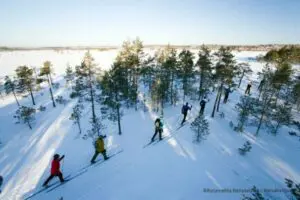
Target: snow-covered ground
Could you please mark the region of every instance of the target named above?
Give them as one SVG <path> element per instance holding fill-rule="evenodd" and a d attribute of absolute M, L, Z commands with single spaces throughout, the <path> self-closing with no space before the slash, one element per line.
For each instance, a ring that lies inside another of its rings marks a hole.
<path fill-rule="evenodd" d="M 118 136 L 117 131 L 117 126 L 105 120 L 106 128 L 105 133 L 109 137 L 105 140 L 108 152 L 112 153 L 122 149 L 124 151 L 101 165 L 91 167 L 85 172 L 71 181 L 48 193 L 44 192 L 37 195 L 31 199 L 57 200 L 61 197 L 68 200 L 90 200 L 94 199 L 117 200 L 154 200 L 161 200 L 240 199 L 242 193 L 237 191 L 227 192 L 232 189 L 248 189 L 255 185 L 261 189 L 285 189 L 284 178 L 289 178 L 300 181 L 300 164 L 299 159 L 300 141 L 288 135 L 289 128 L 283 127 L 276 137 L 268 134 L 263 129 L 257 138 L 252 135 L 256 127 L 247 127 L 245 133 L 239 134 L 233 131 L 229 124 L 230 120 L 235 122 L 237 114 L 234 108 L 244 90 L 248 80 L 254 80 L 257 72 L 262 69 L 263 64 L 247 59 L 255 57 L 264 52 L 235 52 L 236 57 L 239 62 L 248 61 L 255 73 L 245 79 L 240 89 L 231 95 L 227 104 L 221 106 L 220 110 L 226 114 L 224 119 L 217 114 L 215 118 L 210 117 L 214 98 L 213 94 L 206 107 L 205 114 L 210 126 L 210 136 L 200 144 L 193 143 L 194 134 L 188 125 L 176 131 L 181 119 L 181 105 L 166 107 L 164 115 L 165 128 L 163 134 L 169 135 L 165 140 L 155 145 L 142 148 L 150 139 L 153 133 L 153 122 L 158 113 L 150 112 L 127 110 L 122 120 L 123 136 Z M 19 199 L 24 199 L 40 188 L 43 182 L 49 174 L 51 160 L 54 153 L 66 154 L 62 166 L 62 170 L 65 176 L 78 173 L 80 169 L 88 164 L 94 152 L 91 139 L 83 140 L 78 134 L 77 127 L 69 120 L 70 112 L 75 103 L 72 99 L 65 105 L 59 105 L 53 109 L 47 88 L 43 91 L 35 94 L 37 105 L 46 105 L 47 111 L 37 113 L 35 122 L 31 131 L 25 124 L 14 124 L 13 115 L 17 107 L 12 96 L 0 100 L 0 138 L 2 142 L 0 149 L 0 173 L 4 178 L 0 199 L 10 200 Z M 56 75 L 55 82 L 61 82 L 61 87 L 55 90 L 55 95 L 69 96 L 70 89 L 64 86 L 62 75 L 68 62 L 72 67 L 80 63 L 85 51 L 65 51 L 61 52 L 49 51 L 18 51 L 0 53 L 0 77 L 8 74 L 12 74 L 17 66 L 26 65 L 38 67 L 46 60 L 52 61 Z M 117 50 L 110 51 L 92 51 L 95 61 L 104 69 L 108 68 L 117 54 Z M 253 144 L 251 152 L 244 156 L 239 155 L 237 149 L 243 145 L 247 139 Z M 87 105 L 84 114 L 85 118 L 82 123 L 84 133 L 90 128 L 88 122 L 91 115 L 90 109 Z M 199 101 L 190 101 L 194 106 L 188 117 L 189 122 L 195 118 L 199 110 Z M 271 199 L 287 199 L 284 192 L 270 192 L 264 194 Z M 204 192 L 205 189 L 229 189 L 225 192 Z M 28 97 L 20 100 L 22 105 L 32 105 Z M 101 107 L 97 106 L 98 112 Z"/>

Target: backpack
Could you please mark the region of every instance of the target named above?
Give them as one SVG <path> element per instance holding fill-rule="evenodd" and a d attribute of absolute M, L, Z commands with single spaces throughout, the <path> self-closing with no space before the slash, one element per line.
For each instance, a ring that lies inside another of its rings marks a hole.
<path fill-rule="evenodd" d="M 185 106 L 182 106 L 181 113 L 184 114 L 185 112 Z"/>

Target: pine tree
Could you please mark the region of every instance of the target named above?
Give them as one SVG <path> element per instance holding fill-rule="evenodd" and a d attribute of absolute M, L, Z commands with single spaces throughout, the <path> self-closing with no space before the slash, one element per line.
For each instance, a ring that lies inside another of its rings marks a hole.
<path fill-rule="evenodd" d="M 40 70 L 40 72 L 39 76 L 41 77 L 45 77 L 44 78 L 40 80 L 43 81 L 47 81 L 49 88 L 49 90 L 53 106 L 53 107 L 57 107 L 56 106 L 54 99 L 52 88 L 53 83 L 52 81 L 51 74 L 53 73 L 53 69 L 51 67 L 52 65 L 50 61 L 47 61 L 43 63 L 43 67 Z"/>
<path fill-rule="evenodd" d="M 211 117 L 214 117 L 215 111 L 215 110 L 219 111 L 219 107 L 221 99 L 223 89 L 225 84 L 227 84 L 229 88 L 232 87 L 233 83 L 233 78 L 237 75 L 236 71 L 236 67 L 235 63 L 234 56 L 229 48 L 221 47 L 215 54 L 217 61 L 215 68 L 215 80 L 218 85 L 218 90 L 215 101 Z"/>
<path fill-rule="evenodd" d="M 200 143 L 202 140 L 206 139 L 207 135 L 209 135 L 209 124 L 207 120 L 206 120 L 202 114 L 199 114 L 191 124 L 191 128 L 196 134 L 194 142 Z"/>
<path fill-rule="evenodd" d="M 73 82 L 75 75 L 71 66 L 68 64 L 66 70 L 66 75 L 64 77 L 67 83 L 68 84 L 72 82 Z"/>
<path fill-rule="evenodd" d="M 290 179 L 285 178 L 285 181 L 287 186 L 290 190 L 290 191 L 293 196 L 295 200 L 299 200 L 300 198 L 300 183 L 296 184 L 295 182 Z"/>
<path fill-rule="evenodd" d="M 108 108 L 104 109 L 109 119 L 114 122 L 117 122 L 118 124 L 119 135 L 123 134 L 122 133 L 121 126 L 121 121 L 122 115 L 121 108 L 123 101 L 125 101 L 126 97 L 124 94 L 127 89 L 126 83 L 126 79 L 124 76 L 124 70 L 120 64 L 121 63 L 115 63 L 113 64 L 112 69 L 104 74 L 100 83 L 100 86 L 102 90 L 100 97 L 100 103 Z M 109 111 L 109 113 L 106 112 Z"/>
<path fill-rule="evenodd" d="M 82 117 L 82 112 L 83 108 L 84 108 L 82 104 L 78 103 L 78 105 L 77 103 L 73 109 L 73 112 L 71 113 L 70 120 L 72 120 L 75 122 L 73 123 L 78 125 L 79 133 L 80 135 L 82 131 L 81 128 L 81 126 L 80 121 Z"/>
<path fill-rule="evenodd" d="M 5 79 L 4 87 L 6 94 L 14 93 L 13 94 L 15 99 L 18 106 L 20 106 L 20 104 L 17 98 L 16 94 L 16 90 L 17 82 L 15 80 L 11 80 L 9 76 L 6 76 Z"/>
<path fill-rule="evenodd" d="M 270 123 L 269 126 L 271 128 L 271 132 L 274 134 L 277 134 L 278 130 L 281 126 L 286 125 L 286 126 L 290 125 L 293 120 L 292 117 L 291 109 L 292 110 L 291 106 L 287 105 L 277 105 L 273 112 L 270 113 L 270 118 L 273 122 Z"/>
<path fill-rule="evenodd" d="M 241 96 L 240 98 L 240 102 L 236 104 L 236 108 L 239 112 L 238 119 L 238 124 L 236 128 L 234 129 L 240 132 L 242 132 L 244 127 L 244 124 L 247 122 L 250 115 L 253 111 L 254 109 L 254 105 L 256 105 L 257 100 L 248 96 Z"/>
<path fill-rule="evenodd" d="M 199 88 L 199 96 L 198 100 L 200 100 L 204 97 L 205 91 L 209 89 L 210 85 L 212 84 L 211 80 L 212 76 L 212 62 L 211 60 L 212 58 L 210 50 L 205 46 L 203 45 L 201 48 L 201 49 L 198 54 L 199 58 L 196 64 L 199 68 L 199 75 L 200 79 Z"/>
<path fill-rule="evenodd" d="M 265 200 L 265 198 L 263 196 L 255 186 L 254 185 L 251 192 L 251 196 L 249 196 L 243 195 L 243 196 L 242 200 Z"/>
<path fill-rule="evenodd" d="M 96 79 L 97 71 L 96 66 L 94 63 L 94 59 L 90 53 L 91 52 L 86 52 L 83 60 L 81 64 L 82 65 L 76 66 L 76 83 L 73 89 L 73 91 L 71 95 L 72 98 L 77 97 L 79 97 L 80 101 L 86 100 L 91 102 L 92 116 L 92 123 L 96 123 L 95 102 L 95 95 Z"/>
<path fill-rule="evenodd" d="M 31 130 L 32 128 L 31 124 L 35 119 L 34 115 L 36 111 L 34 108 L 23 106 L 21 106 L 16 112 L 15 116 L 18 120 L 24 122 L 22 123 L 26 123 L 29 127 Z"/>
<path fill-rule="evenodd" d="M 183 97 L 183 101 L 185 101 L 185 97 L 190 94 L 193 79 L 194 75 L 194 61 L 193 63 L 194 56 L 192 52 L 184 49 L 180 52 L 178 57 L 179 57 L 178 65 L 179 69 L 179 76 L 181 79 L 182 83 L 182 87 L 184 95 Z"/>
<path fill-rule="evenodd" d="M 18 92 L 23 92 L 27 91 L 31 96 L 32 101 L 33 105 L 35 105 L 35 101 L 33 95 L 33 90 L 35 85 L 35 81 L 33 75 L 33 70 L 29 68 L 26 66 L 19 66 L 16 70 L 17 75 L 17 79 L 18 85 L 17 83 L 17 88 L 16 88 Z"/>
<path fill-rule="evenodd" d="M 88 129 L 88 136 L 94 139 L 98 138 L 101 134 L 102 136 L 101 131 L 102 131 L 106 128 L 102 123 L 100 119 L 97 116 L 95 119 L 91 119 L 90 124 L 91 122 L 92 127 L 89 131 Z"/>
<path fill-rule="evenodd" d="M 241 84 L 241 83 L 245 75 L 251 74 L 253 71 L 251 69 L 249 64 L 247 63 L 239 63 L 237 66 L 237 75 L 240 76 L 238 87 L 239 89 Z"/>

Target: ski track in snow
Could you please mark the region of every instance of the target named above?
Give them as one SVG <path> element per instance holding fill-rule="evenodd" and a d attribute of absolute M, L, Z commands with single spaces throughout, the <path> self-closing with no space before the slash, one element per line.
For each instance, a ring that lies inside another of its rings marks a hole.
<path fill-rule="evenodd" d="M 181 103 L 173 107 L 168 105 L 164 111 L 164 140 L 152 146 L 142 148 L 150 139 L 154 132 L 153 122 L 160 115 L 152 110 L 151 104 L 146 100 L 146 113 L 141 108 L 138 112 L 131 110 L 127 110 L 121 123 L 123 131 L 123 136 L 117 136 L 117 126 L 111 122 L 105 121 L 108 127 L 105 131 L 108 136 L 106 140 L 107 151 L 112 152 L 123 149 L 122 153 L 101 165 L 89 168 L 86 172 L 69 182 L 48 193 L 41 193 L 32 199 L 55 200 L 60 198 L 77 200 L 92 199 L 118 200 L 127 199 L 135 200 L 142 199 L 146 200 L 159 199 L 193 199 L 240 199 L 241 193 L 229 194 L 207 193 L 203 192 L 204 188 L 218 189 L 229 188 L 249 188 L 255 185 L 261 188 L 284 188 L 284 178 L 291 178 L 295 180 L 300 180 L 300 163 L 295 159 L 299 150 L 299 142 L 287 135 L 288 129 L 283 127 L 277 137 L 270 136 L 262 129 L 259 137 L 253 137 L 254 127 L 247 127 L 244 133 L 240 134 L 233 131 L 229 126 L 230 121 L 235 122 L 237 116 L 233 106 L 239 101 L 239 96 L 243 93 L 248 80 L 255 80 L 263 65 L 254 61 L 249 61 L 254 73 L 242 82 L 241 88 L 231 94 L 227 106 L 221 103 L 220 110 L 226 114 L 222 120 L 217 112 L 215 118 L 210 117 L 215 95 L 211 95 L 204 113 L 210 124 L 210 133 L 207 138 L 198 145 L 193 143 L 194 134 L 190 129 L 190 124 L 197 115 L 200 108 L 198 101 L 189 101 L 194 106 L 188 116 L 188 124 L 177 130 L 182 118 L 180 113 Z M 1 199 L 22 199 L 28 196 L 41 187 L 42 182 L 47 178 L 53 153 L 65 153 L 66 157 L 62 166 L 63 175 L 74 174 L 84 166 L 88 164 L 94 152 L 90 139 L 82 140 L 75 125 L 69 120 L 70 113 L 76 101 L 72 100 L 65 106 L 59 105 L 53 109 L 46 85 L 42 97 L 39 93 L 35 93 L 38 105 L 46 105 L 47 110 L 39 113 L 31 131 L 25 124 L 13 124 L 12 117 L 16 109 L 12 95 L 0 101 L 0 118 L 2 127 L 0 133 L 4 133 L 4 144 L 0 151 L 0 174 L 4 176 Z M 45 59 L 52 61 L 57 75 L 55 80 L 62 83 L 60 88 L 55 91 L 55 95 L 62 95 L 67 98 L 70 91 L 63 86 L 62 75 L 68 62 L 72 66 L 79 63 L 85 51 L 66 51 L 62 52 L 46 51 L 34 51 L 26 52 L 20 51 L 2 53 L 0 64 L 0 76 L 12 73 L 16 66 L 27 64 L 33 66 L 40 66 Z M 92 51 L 99 66 L 108 69 L 118 51 L 114 50 L 105 52 Z M 244 156 L 240 156 L 237 150 L 247 139 L 252 143 L 252 151 Z M 235 52 L 236 57 L 239 62 L 246 62 L 248 57 L 254 57 L 262 52 Z M 84 118 L 82 123 L 83 133 L 90 128 L 88 123 L 91 112 L 89 105 L 85 103 Z M 20 98 L 22 105 L 31 105 L 30 98 Z M 284 199 L 284 194 L 272 194 L 278 199 Z M 140 92 L 139 99 L 143 103 L 143 96 Z M 255 96 L 255 86 L 252 91 Z M 101 155 L 97 159 L 103 159 Z"/>

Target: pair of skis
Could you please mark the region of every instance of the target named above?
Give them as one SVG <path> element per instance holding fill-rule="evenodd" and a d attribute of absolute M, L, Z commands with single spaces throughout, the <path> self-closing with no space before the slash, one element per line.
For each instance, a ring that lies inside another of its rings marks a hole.
<path fill-rule="evenodd" d="M 95 166 L 95 167 L 105 162 L 106 161 L 101 159 L 92 164 L 90 164 L 78 170 L 78 172 L 74 175 L 72 176 L 71 174 L 67 175 L 64 179 L 65 181 L 62 183 L 59 182 L 61 181 L 57 181 L 50 184 L 46 187 L 44 187 L 37 191 L 32 194 L 23 200 L 27 200 L 30 199 L 43 192 L 46 191 L 46 193 L 48 193 L 63 185 L 72 180 L 87 172 L 90 167 Z M 123 150 L 120 150 L 108 156 L 109 159 L 123 152 Z"/>
<path fill-rule="evenodd" d="M 171 134 L 167 136 L 162 136 L 162 139 L 161 140 L 157 139 L 158 140 L 151 141 L 143 146 L 143 148 L 145 148 L 151 145 L 154 145 L 167 138 L 169 138 L 174 134 Z M 177 131 L 187 124 L 185 121 L 184 123 L 179 126 L 179 127 L 174 130 Z"/>

